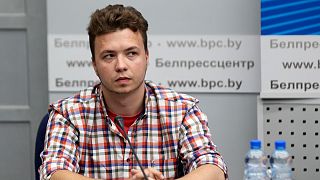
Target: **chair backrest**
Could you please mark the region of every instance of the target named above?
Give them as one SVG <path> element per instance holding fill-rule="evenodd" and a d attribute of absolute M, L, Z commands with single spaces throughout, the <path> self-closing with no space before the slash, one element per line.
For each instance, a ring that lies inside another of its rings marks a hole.
<path fill-rule="evenodd" d="M 44 145 L 45 136 L 46 132 L 46 128 L 48 120 L 49 114 L 47 113 L 42 119 L 39 125 L 37 133 L 35 148 L 35 157 L 34 161 L 35 169 L 35 179 L 38 180 L 40 179 L 39 175 L 38 170 L 42 163 L 42 161 L 40 157 L 40 153 L 43 151 Z"/>

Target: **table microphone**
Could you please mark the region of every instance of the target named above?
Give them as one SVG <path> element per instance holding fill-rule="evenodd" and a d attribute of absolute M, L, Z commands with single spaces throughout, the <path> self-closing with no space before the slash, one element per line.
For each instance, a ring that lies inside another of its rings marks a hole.
<path fill-rule="evenodd" d="M 118 125 L 121 129 L 126 140 L 127 140 L 132 151 L 136 160 L 137 161 L 140 168 L 143 174 L 145 180 L 148 180 L 148 178 L 146 174 L 145 173 L 144 169 L 143 169 L 138 157 L 132 145 L 130 140 L 129 139 L 127 134 L 124 128 L 123 122 L 123 118 L 120 116 L 116 116 L 115 119 L 115 123 L 118 124 Z"/>

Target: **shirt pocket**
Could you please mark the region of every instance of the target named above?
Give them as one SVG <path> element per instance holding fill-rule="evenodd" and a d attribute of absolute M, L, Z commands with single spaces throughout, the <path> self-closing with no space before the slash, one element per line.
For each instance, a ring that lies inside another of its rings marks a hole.
<path fill-rule="evenodd" d="M 159 171 L 164 175 L 165 179 L 174 179 L 176 177 L 178 164 L 177 164 L 178 162 L 176 158 L 172 158 L 170 159 L 155 159 L 151 161 L 151 167 Z"/>

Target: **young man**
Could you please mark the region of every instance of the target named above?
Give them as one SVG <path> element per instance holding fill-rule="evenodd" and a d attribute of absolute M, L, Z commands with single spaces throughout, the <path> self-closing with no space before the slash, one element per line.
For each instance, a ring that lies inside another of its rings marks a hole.
<path fill-rule="evenodd" d="M 41 155 L 43 163 L 39 170 L 42 179 L 144 179 L 144 174 L 140 169 L 128 142 L 124 136 L 127 134 L 145 172 L 149 179 L 172 179 L 176 178 L 187 179 L 225 179 L 227 173 L 225 164 L 212 141 L 206 115 L 197 107 L 198 100 L 190 96 L 178 93 L 174 91 L 144 80 L 149 60 L 147 45 L 147 35 L 148 23 L 138 11 L 132 7 L 125 7 L 121 5 L 110 5 L 93 13 L 88 27 L 88 31 L 94 69 L 102 83 L 82 91 L 73 97 L 62 100 L 50 106 L 50 115 L 48 124 L 44 150 Z M 117 122 L 116 116 L 121 116 L 124 120 L 124 132 Z"/>

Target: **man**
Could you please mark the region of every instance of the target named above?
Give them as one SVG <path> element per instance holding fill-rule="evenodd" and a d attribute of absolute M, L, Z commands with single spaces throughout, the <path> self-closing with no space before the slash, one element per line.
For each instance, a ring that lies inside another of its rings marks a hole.
<path fill-rule="evenodd" d="M 41 155 L 44 164 L 39 168 L 41 179 L 144 179 L 144 176 L 124 135 L 127 134 L 144 170 L 146 176 L 150 179 L 223 179 L 227 178 L 226 166 L 211 139 L 206 116 L 197 106 L 198 100 L 190 96 L 178 93 L 172 90 L 158 86 L 151 82 L 144 81 L 149 59 L 147 44 L 147 35 L 148 23 L 138 11 L 132 7 L 125 7 L 121 5 L 110 5 L 93 13 L 88 28 L 93 67 L 101 83 L 93 87 L 82 91 L 73 97 L 68 98 L 51 105 L 44 150 Z M 120 116 L 124 119 L 124 132 L 119 125 L 115 117 Z"/>

